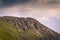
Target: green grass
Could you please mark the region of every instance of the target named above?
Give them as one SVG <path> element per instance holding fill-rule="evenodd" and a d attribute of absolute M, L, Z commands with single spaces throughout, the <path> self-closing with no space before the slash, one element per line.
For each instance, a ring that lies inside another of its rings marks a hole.
<path fill-rule="evenodd" d="M 31 30 L 30 30 L 26 32 L 21 30 L 17 30 L 14 28 L 12 28 L 14 27 L 9 24 L 5 22 L 0 19 L 0 40 L 36 40 L 36 38 L 40 38 L 38 39 L 43 38 L 43 35 L 42 34 L 38 34 L 35 32 Z"/>
<path fill-rule="evenodd" d="M 20 40 L 19 36 L 19 32 L 10 25 L 5 22 L 4 22 L 0 20 L 0 40 Z"/>

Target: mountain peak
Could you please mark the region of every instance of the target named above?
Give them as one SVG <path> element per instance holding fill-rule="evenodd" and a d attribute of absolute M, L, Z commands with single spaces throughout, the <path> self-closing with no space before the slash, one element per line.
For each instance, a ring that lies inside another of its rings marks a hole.
<path fill-rule="evenodd" d="M 34 40 L 59 40 L 60 34 L 56 33 L 55 31 L 52 30 L 47 27 L 39 22 L 40 22 L 33 18 L 27 17 L 27 18 L 21 17 L 20 19 L 19 17 L 10 17 L 10 16 L 4 16 L 4 17 L 0 17 L 0 20 L 2 20 L 4 22 L 14 27 L 13 28 L 15 28 L 18 31 L 20 32 L 20 35 L 22 35 L 23 36 L 22 38 L 24 37 L 26 39 L 28 40 L 28 39 L 30 40 L 28 37 L 30 37 L 30 35 L 36 35 L 32 37 L 36 37 L 36 38 L 33 38 Z M 26 35 L 26 37 L 24 37 L 24 35 Z M 26 37 L 27 37 L 27 38 Z M 47 38 L 48 37 L 48 38 Z"/>

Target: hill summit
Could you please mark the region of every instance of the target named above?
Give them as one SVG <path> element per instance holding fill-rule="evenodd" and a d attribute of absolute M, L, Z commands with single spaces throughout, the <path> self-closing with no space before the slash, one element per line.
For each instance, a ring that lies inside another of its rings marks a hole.
<path fill-rule="evenodd" d="M 44 25 L 40 23 L 40 22 L 33 18 L 27 17 L 28 18 L 20 17 L 22 18 L 17 17 L 5 16 L 4 17 L 0 17 L 0 33 L 1 37 L 0 35 L 0 40 L 60 40 L 60 34 L 59 34 L 56 32 L 50 29 Z"/>

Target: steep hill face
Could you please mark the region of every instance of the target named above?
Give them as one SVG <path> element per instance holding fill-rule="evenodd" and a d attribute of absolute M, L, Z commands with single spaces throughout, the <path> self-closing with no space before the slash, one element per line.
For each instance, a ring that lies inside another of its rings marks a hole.
<path fill-rule="evenodd" d="M 36 20 L 32 18 L 29 18 L 29 17 L 28 18 L 24 18 L 22 17 L 22 18 L 18 18 L 18 17 L 10 17 L 10 16 L 4 16 L 4 17 L 0 17 L 0 19 L 3 22 L 3 24 L 0 22 L 0 24 L 2 24 L 2 25 L 0 25 L 0 26 L 3 26 L 3 28 L 5 28 L 2 32 L 4 32 L 5 29 L 9 29 L 7 30 L 8 31 L 8 30 L 12 30 L 15 29 L 14 32 L 13 31 L 10 31 L 6 33 L 10 33 L 10 32 L 13 32 L 13 34 L 15 34 L 19 38 L 15 40 L 60 40 L 60 34 L 57 33 L 50 29 L 45 26 Z M 14 32 L 17 32 L 18 34 L 16 34 Z M 5 23 L 7 23 L 6 25 L 4 25 Z M 14 35 L 11 36 L 16 37 Z M 8 28 L 5 28 L 5 26 Z M 12 28 L 9 27 L 12 26 Z M 7 24 L 8 26 L 6 26 Z M 14 28 L 12 29 L 12 28 Z M 0 36 L 0 37 L 2 37 Z M 6 37 L 4 36 L 4 37 Z M 4 25 L 4 26 L 3 25 Z M 9 28 L 10 28 L 10 29 Z M 11 35 L 11 34 L 10 35 Z M 8 35 L 9 36 L 9 35 Z M 1 39 L 2 39 L 2 38 Z"/>

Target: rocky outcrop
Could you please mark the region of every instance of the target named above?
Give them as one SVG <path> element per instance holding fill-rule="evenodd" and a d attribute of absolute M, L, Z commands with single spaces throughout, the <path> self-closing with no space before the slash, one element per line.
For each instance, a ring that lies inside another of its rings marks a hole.
<path fill-rule="evenodd" d="M 57 33 L 54 31 L 46 27 L 46 26 L 40 23 L 39 21 L 36 20 L 34 18 L 30 18 L 31 17 L 23 18 L 23 17 L 19 18 L 17 17 L 4 16 L 4 17 L 0 17 L 1 20 L 13 26 L 17 31 L 20 31 L 20 30 L 25 31 L 20 34 L 23 35 L 23 38 L 25 33 L 25 36 L 29 37 L 27 36 L 29 32 L 30 33 L 30 32 L 36 35 L 36 38 L 35 38 L 36 40 L 60 40 L 59 37 L 60 37 L 60 34 Z M 39 37 L 39 34 L 42 38 Z M 26 40 L 28 40 L 27 38 Z M 32 31 L 32 32 L 31 31 Z M 42 36 L 41 35 L 42 35 Z"/>

